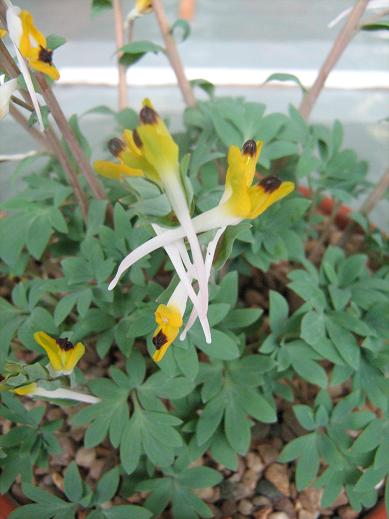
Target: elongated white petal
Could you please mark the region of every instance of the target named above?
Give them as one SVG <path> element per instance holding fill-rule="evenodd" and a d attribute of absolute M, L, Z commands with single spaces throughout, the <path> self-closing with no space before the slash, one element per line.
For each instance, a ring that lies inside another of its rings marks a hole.
<path fill-rule="evenodd" d="M 191 248 L 193 263 L 198 281 L 199 285 L 199 297 L 201 305 L 199 309 L 199 316 L 206 317 L 208 306 L 208 286 L 206 278 L 205 264 L 200 245 L 190 215 L 185 193 L 178 177 L 173 173 L 168 175 L 164 175 L 162 179 L 166 194 L 173 209 L 180 223 L 184 230 Z"/>
<path fill-rule="evenodd" d="M 186 271 L 182 262 L 177 242 L 173 242 L 172 244 L 166 246 L 165 249 L 181 281 L 181 282 L 193 304 L 200 316 L 200 320 L 207 342 L 211 340 L 210 329 L 207 318 L 202 315 L 199 300 L 192 286 L 191 281 L 192 275 L 190 278 Z M 161 232 L 160 227 L 156 225 L 152 225 L 157 235 Z"/>
<path fill-rule="evenodd" d="M 205 265 L 207 274 L 207 281 L 209 281 L 211 271 L 214 258 L 216 251 L 217 245 L 220 238 L 225 231 L 226 227 L 225 226 L 218 229 L 213 239 L 209 243 L 207 248 Z M 184 329 L 180 336 L 180 340 L 183 341 L 185 338 L 188 332 L 194 324 L 197 317 L 197 312 L 194 306 Z"/>
<path fill-rule="evenodd" d="M 10 99 L 13 93 L 17 87 L 17 79 L 12 79 L 3 83 L 0 82 L 0 120 L 7 115 L 9 111 L 9 107 Z"/>
<path fill-rule="evenodd" d="M 34 392 L 28 395 L 32 397 L 39 396 L 50 399 L 65 399 L 83 402 L 93 404 L 100 402 L 100 399 L 92 395 L 77 392 L 72 390 L 60 388 L 53 390 L 47 390 L 41 387 L 37 387 Z"/>
<path fill-rule="evenodd" d="M 29 93 L 38 121 L 40 129 L 43 133 L 44 127 L 41 111 L 29 70 L 19 50 L 19 44 L 22 33 L 22 28 L 21 21 L 18 15 L 20 11 L 19 7 L 11 6 L 7 10 L 7 26 L 10 38 L 14 47 L 18 63 Z"/>
<path fill-rule="evenodd" d="M 145 256 L 161 247 L 163 247 L 183 238 L 187 235 L 181 226 L 174 229 L 166 230 L 164 233 L 149 240 L 127 255 L 122 261 L 114 278 L 108 286 L 108 290 L 113 290 L 117 284 L 122 274 L 135 263 Z M 205 232 L 225 226 L 238 224 L 242 219 L 230 216 L 224 212 L 221 208 L 216 207 L 203 213 L 192 220 L 195 231 L 197 234 Z"/>

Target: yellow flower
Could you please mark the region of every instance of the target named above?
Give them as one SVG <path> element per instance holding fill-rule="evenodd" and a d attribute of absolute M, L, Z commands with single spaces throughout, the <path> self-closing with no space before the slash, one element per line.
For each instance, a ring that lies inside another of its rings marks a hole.
<path fill-rule="evenodd" d="M 53 80 L 57 80 L 60 76 L 58 71 L 52 63 L 52 57 L 53 51 L 48 48 L 46 38 L 37 28 L 34 24 L 33 18 L 30 12 L 25 10 L 21 10 L 16 7 L 11 7 L 7 16 L 8 28 L 12 39 L 22 55 L 27 61 L 32 68 L 47 75 Z"/>
<path fill-rule="evenodd" d="M 4 38 L 7 34 L 7 30 L 2 28 L 0 28 L 0 39 Z"/>
<path fill-rule="evenodd" d="M 12 392 L 16 394 L 21 396 L 34 394 L 37 388 L 37 384 L 35 383 L 31 383 L 26 385 L 18 387 L 12 390 Z"/>
<path fill-rule="evenodd" d="M 243 146 L 241 151 L 236 145 L 229 148 L 228 161 L 229 166 L 227 171 L 225 192 L 222 200 L 220 206 L 224 206 L 231 215 L 245 219 L 254 219 L 264 212 L 271 205 L 287 195 L 294 190 L 294 183 L 287 181 L 284 182 L 274 176 L 265 177 L 258 185 L 252 186 L 255 172 L 255 168 L 263 143 L 259 141 L 248 140 Z"/>
<path fill-rule="evenodd" d="M 141 16 L 148 14 L 152 12 L 152 0 L 136 0 L 135 5 L 135 7 L 128 13 L 126 21 L 126 26 L 128 26 L 129 22 Z"/>
<path fill-rule="evenodd" d="M 80 359 L 85 354 L 85 346 L 79 341 L 75 346 L 66 338 L 54 339 L 44 332 L 40 331 L 35 333 L 34 336 L 35 341 L 45 350 L 49 358 L 50 364 L 53 370 L 58 374 L 70 374 L 73 370 Z"/>
<path fill-rule="evenodd" d="M 156 172 L 145 160 L 142 156 L 141 150 L 142 144 L 136 131 L 124 130 L 122 137 L 124 139 L 116 138 L 111 139 L 108 143 L 108 148 L 111 153 L 118 161 L 118 163 L 107 161 L 94 161 L 94 167 L 97 173 L 106 177 L 117 180 L 121 180 L 127 176 L 144 176 L 158 183 L 158 176 Z"/>
<path fill-rule="evenodd" d="M 183 323 L 182 314 L 179 308 L 169 301 L 168 305 L 159 305 L 155 313 L 156 322 L 158 326 L 153 335 L 153 339 L 152 340 L 156 350 L 153 356 L 153 361 L 157 362 L 161 361 L 170 345 L 171 345 L 176 338 Z"/>

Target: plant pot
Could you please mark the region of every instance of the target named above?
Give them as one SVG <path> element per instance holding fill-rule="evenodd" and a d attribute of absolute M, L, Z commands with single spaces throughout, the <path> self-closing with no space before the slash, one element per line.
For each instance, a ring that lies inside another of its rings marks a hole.
<path fill-rule="evenodd" d="M 11 498 L 6 495 L 0 495 L 0 519 L 7 519 L 10 513 L 16 508 L 16 504 Z"/>
<path fill-rule="evenodd" d="M 350 214 L 352 211 L 350 208 L 344 205 L 341 205 L 336 214 L 335 221 L 336 225 L 342 230 L 345 229 L 350 222 Z M 334 207 L 335 202 L 332 198 L 328 197 L 324 197 L 319 204 L 318 209 L 321 213 L 327 216 L 331 215 Z M 299 186 L 299 191 L 304 197 L 310 198 L 312 194 L 312 190 L 305 186 Z"/>
<path fill-rule="evenodd" d="M 388 514 L 386 509 L 384 500 L 382 499 L 376 507 L 367 513 L 364 517 L 364 519 L 388 519 Z"/>

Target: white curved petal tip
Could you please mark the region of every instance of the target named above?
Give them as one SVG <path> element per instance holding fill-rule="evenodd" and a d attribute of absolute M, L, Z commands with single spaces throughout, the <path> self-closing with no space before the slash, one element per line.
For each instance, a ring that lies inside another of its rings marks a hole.
<path fill-rule="evenodd" d="M 115 288 L 118 282 L 118 281 L 115 277 L 110 283 L 108 286 L 108 290 L 111 291 Z"/>

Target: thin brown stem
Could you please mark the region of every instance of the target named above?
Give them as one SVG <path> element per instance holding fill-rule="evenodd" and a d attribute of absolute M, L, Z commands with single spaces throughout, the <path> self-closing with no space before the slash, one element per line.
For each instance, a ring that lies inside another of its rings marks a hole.
<path fill-rule="evenodd" d="M 185 102 L 188 106 L 192 107 L 196 105 L 196 100 L 189 82 L 185 74 L 183 65 L 180 57 L 177 48 L 174 38 L 171 33 L 169 23 L 163 7 L 162 0 L 153 0 L 153 9 L 164 41 L 166 54 L 172 67 L 177 79 L 177 81 Z"/>
<path fill-rule="evenodd" d="M 121 0 L 113 0 L 113 7 L 115 22 L 115 29 L 116 45 L 117 51 L 124 46 L 124 26 L 121 2 Z M 127 96 L 126 73 L 126 67 L 119 62 L 122 53 L 117 52 L 118 68 L 118 87 L 119 101 L 118 99 L 119 110 L 123 110 L 127 105 Z"/>
<path fill-rule="evenodd" d="M 135 20 L 133 19 L 129 19 L 127 25 L 127 43 L 131 43 L 133 39 L 134 23 Z"/>
<path fill-rule="evenodd" d="M 366 200 L 365 200 L 360 208 L 359 212 L 366 216 L 372 211 L 377 204 L 383 197 L 389 188 L 389 168 L 388 168 Z M 350 221 L 350 222 L 341 237 L 338 243 L 339 246 L 343 247 L 348 241 L 357 224 L 355 221 Z"/>
<path fill-rule="evenodd" d="M 54 131 L 50 127 L 46 132 L 49 142 L 66 174 L 69 182 L 73 190 L 79 204 L 84 222 L 88 221 L 87 220 L 88 210 L 88 201 L 86 196 L 79 183 L 76 173 L 74 172 L 69 160 L 65 152 Z"/>
<path fill-rule="evenodd" d="M 16 122 L 26 130 L 39 145 L 48 151 L 55 154 L 63 168 L 72 187 L 77 200 L 80 206 L 84 221 L 86 221 L 88 208 L 87 198 L 80 185 L 77 177 L 71 166 L 69 161 L 54 131 L 50 128 L 46 129 L 44 133 L 42 133 L 34 127 L 29 126 L 28 120 L 22 115 L 16 107 L 11 104 L 9 108 L 9 112 Z"/>
<path fill-rule="evenodd" d="M 11 101 L 15 104 L 25 109 L 30 112 L 34 112 L 34 108 L 28 103 L 17 97 L 13 95 L 11 97 Z"/>
<path fill-rule="evenodd" d="M 28 119 L 23 116 L 16 107 L 11 104 L 9 106 L 9 112 L 18 124 L 24 128 L 39 145 L 39 146 L 47 151 L 51 151 L 50 145 L 47 142 L 44 136 L 40 131 L 33 127 L 28 124 Z"/>
<path fill-rule="evenodd" d="M 340 57 L 358 29 L 360 19 L 364 13 L 369 0 L 358 0 L 348 17 L 346 22 L 336 38 L 332 47 L 324 62 L 314 83 L 302 100 L 299 110 L 302 116 L 307 120 L 324 86 L 328 76 L 336 64 Z"/>
<path fill-rule="evenodd" d="M 92 192 L 97 199 L 106 199 L 105 193 L 96 178 L 90 164 L 87 159 L 78 142 L 69 123 L 66 118 L 53 92 L 49 86 L 43 74 L 39 73 L 36 76 L 37 81 L 47 105 L 57 125 L 64 137 L 76 160 L 90 187 Z"/>

